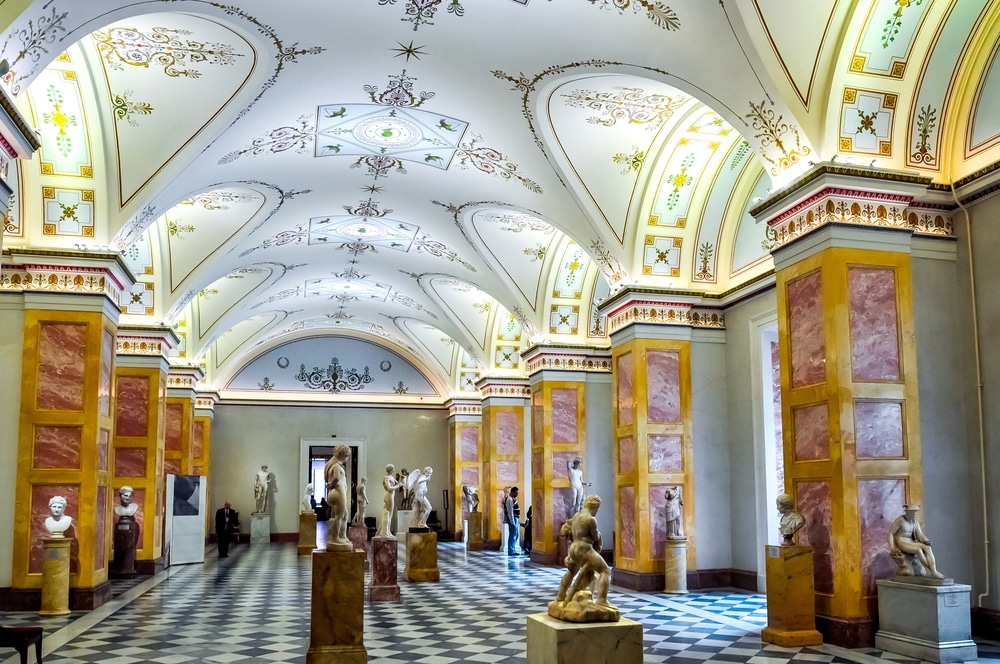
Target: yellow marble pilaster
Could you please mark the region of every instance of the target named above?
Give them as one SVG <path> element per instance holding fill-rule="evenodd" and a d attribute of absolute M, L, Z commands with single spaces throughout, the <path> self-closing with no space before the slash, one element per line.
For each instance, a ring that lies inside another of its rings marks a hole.
<path fill-rule="evenodd" d="M 482 498 L 483 487 L 482 440 L 481 430 L 482 422 L 481 405 L 478 400 L 452 400 L 448 403 L 449 459 L 450 473 L 453 480 L 450 502 L 449 514 L 454 520 L 454 527 L 446 523 L 445 528 L 454 532 L 457 540 L 461 541 L 464 535 L 463 522 L 468 508 L 463 498 L 462 487 L 467 484 L 477 487 Z"/>
<path fill-rule="evenodd" d="M 214 409 L 220 398 L 217 392 L 199 392 L 196 398 L 192 436 L 192 474 L 206 477 L 210 477 L 211 467 L 211 457 L 212 427 L 215 413 Z M 214 509 L 205 510 L 206 532 L 213 532 L 214 526 Z M 206 495 L 206 505 L 213 505 L 213 497 L 211 489 L 211 483 L 209 483 Z"/>
<path fill-rule="evenodd" d="M 481 500 L 480 509 L 483 513 L 483 537 L 487 549 L 498 549 L 503 539 L 502 496 L 504 487 L 511 486 L 523 487 L 525 438 L 524 423 L 529 388 L 527 380 L 485 377 L 476 384 L 482 395 L 482 438 L 483 484 L 480 493 Z M 522 492 L 520 504 L 524 505 Z"/>
<path fill-rule="evenodd" d="M 204 373 L 200 366 L 171 366 L 168 378 L 168 387 L 166 400 L 164 474 L 187 475 L 193 474 L 192 443 L 194 432 L 195 408 L 197 395 L 196 388 L 198 381 L 203 377 Z"/>

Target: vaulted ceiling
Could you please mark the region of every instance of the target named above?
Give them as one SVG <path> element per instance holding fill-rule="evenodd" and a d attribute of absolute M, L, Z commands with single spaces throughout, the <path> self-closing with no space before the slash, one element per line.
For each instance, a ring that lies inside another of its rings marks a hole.
<path fill-rule="evenodd" d="M 211 1 L 8 0 L 0 5 L 7 88 L 41 137 L 42 149 L 13 173 L 19 190 L 2 245 L 120 252 L 138 281 L 122 302 L 122 325 L 171 324 L 183 339 L 174 361 L 206 368 L 205 388 L 244 398 L 444 402 L 449 396 L 473 394 L 478 376 L 524 374 L 519 351 L 532 342 L 609 345 L 595 305 L 622 286 L 660 288 L 712 299 L 766 279 L 772 268 L 766 235 L 747 210 L 816 163 L 836 158 L 953 182 L 998 162 L 1000 69 L 997 58 L 1000 5 L 987 0 L 765 0 L 708 2 L 704 0 L 300 0 L 294 3 L 243 0 L 237 6 Z M 331 392 L 330 375 L 351 379 Z"/>

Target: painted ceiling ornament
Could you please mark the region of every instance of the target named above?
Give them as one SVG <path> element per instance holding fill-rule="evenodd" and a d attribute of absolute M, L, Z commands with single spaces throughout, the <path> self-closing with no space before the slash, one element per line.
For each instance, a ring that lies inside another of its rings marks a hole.
<path fill-rule="evenodd" d="M 413 81 L 418 79 L 407 76 L 405 68 L 399 75 L 390 75 L 388 88 L 383 92 L 379 93 L 379 87 L 372 85 L 365 85 L 364 88 L 373 103 L 389 106 L 416 108 L 435 96 L 434 92 L 421 91 L 418 96 L 413 93 Z"/>
<path fill-rule="evenodd" d="M 800 158 L 811 153 L 811 148 L 801 143 L 799 131 L 796 126 L 783 120 L 783 115 L 777 115 L 772 108 L 765 108 L 766 101 L 757 105 L 750 103 L 751 112 L 745 115 L 751 122 L 755 137 L 760 141 L 762 158 L 773 166 L 770 170 L 771 175 L 777 175 L 798 162 Z"/>
<path fill-rule="evenodd" d="M 649 20 L 659 27 L 671 31 L 676 31 L 680 29 L 681 23 L 675 11 L 661 2 L 654 0 L 587 0 L 592 4 L 597 5 L 602 9 L 612 10 L 617 9 L 621 15 L 630 7 L 636 14 L 645 11 Z"/>
<path fill-rule="evenodd" d="M 511 309 L 510 313 L 520 325 L 523 331 L 529 339 L 538 336 L 538 330 L 531 320 L 519 306 L 516 306 Z"/>
<path fill-rule="evenodd" d="M 299 244 L 306 241 L 310 235 L 305 225 L 298 225 L 293 229 L 279 232 L 272 238 L 263 241 L 261 244 L 246 250 L 240 254 L 241 259 L 256 250 L 291 244 Z"/>
<path fill-rule="evenodd" d="M 404 9 L 405 16 L 399 20 L 411 22 L 415 32 L 422 25 L 434 25 L 433 18 L 443 2 L 448 1 L 446 12 L 461 17 L 465 10 L 459 0 L 405 0 Z M 397 0 L 379 0 L 378 5 L 383 6 L 396 4 Z"/>
<path fill-rule="evenodd" d="M 29 18 L 27 27 L 13 31 L 6 37 L 2 49 L 2 53 L 9 53 L 8 48 L 13 39 L 21 44 L 16 56 L 10 62 L 10 70 L 4 78 L 10 85 L 10 92 L 16 96 L 21 90 L 20 83 L 33 75 L 42 55 L 49 53 L 47 46 L 54 43 L 59 33 L 65 33 L 66 29 L 63 23 L 69 12 L 60 13 L 53 6 L 50 14 L 41 16 L 35 21 Z M 19 64 L 23 62 L 27 65 L 18 69 Z M 43 10 L 49 7 L 43 6 Z"/>
<path fill-rule="evenodd" d="M 542 188 L 535 182 L 517 172 L 517 164 L 510 161 L 500 152 L 493 148 L 481 145 L 482 137 L 473 133 L 470 141 L 462 144 L 456 154 L 459 160 L 457 166 L 466 168 L 470 165 L 486 173 L 496 175 L 507 180 L 516 180 L 532 192 L 539 194 L 543 193 Z"/>
<path fill-rule="evenodd" d="M 147 102 L 130 100 L 133 90 L 126 90 L 119 94 L 112 94 L 112 110 L 117 120 L 125 120 L 133 127 L 140 126 L 135 116 L 151 115 L 154 110 L 153 106 Z"/>
<path fill-rule="evenodd" d="M 623 86 L 615 86 L 608 92 L 585 90 L 575 90 L 568 94 L 560 95 L 567 100 L 566 105 L 570 107 L 585 108 L 599 113 L 586 119 L 588 123 L 612 128 L 619 122 L 644 126 L 649 131 L 655 130 L 664 124 L 677 110 L 690 101 L 691 97 L 684 95 L 673 97 L 656 93 L 646 94 L 642 88 Z"/>
<path fill-rule="evenodd" d="M 592 240 L 591 245 L 591 252 L 595 261 L 600 267 L 602 272 L 611 284 L 619 283 L 627 278 L 628 274 L 624 267 L 618 259 L 614 257 L 611 253 L 600 240 Z"/>
<path fill-rule="evenodd" d="M 937 123 L 937 110 L 929 104 L 919 109 L 919 114 L 917 118 L 917 130 L 919 139 L 914 146 L 914 150 L 909 157 L 917 164 L 935 165 L 936 159 L 933 153 L 930 137 Z"/>
<path fill-rule="evenodd" d="M 621 171 L 621 175 L 628 175 L 634 172 L 638 172 L 641 168 L 644 162 L 646 156 L 646 152 L 636 145 L 632 145 L 632 153 L 620 152 L 613 155 L 612 160 L 617 164 L 626 166 Z"/>
<path fill-rule="evenodd" d="M 250 145 L 223 155 L 217 162 L 220 165 L 228 164 L 245 155 L 257 156 L 263 154 L 277 154 L 291 149 L 300 154 L 306 153 L 311 151 L 316 138 L 316 131 L 310 115 L 301 115 L 297 121 L 296 125 L 285 126 L 270 130 L 261 137 L 253 140 Z"/>
<path fill-rule="evenodd" d="M 244 57 L 229 44 L 202 42 L 188 38 L 192 31 L 159 27 L 154 27 L 148 32 L 133 28 L 121 27 L 111 27 L 107 29 L 93 32 L 92 37 L 99 52 L 109 68 L 120 71 L 124 70 L 123 64 L 149 69 L 151 65 L 163 68 L 163 72 L 170 77 L 198 78 L 202 73 L 192 65 L 207 65 L 226 66 L 235 64 L 237 57 Z"/>
<path fill-rule="evenodd" d="M 226 210 L 230 209 L 230 204 L 255 203 L 261 200 L 261 196 L 254 193 L 237 192 L 222 190 L 215 190 L 202 193 L 180 202 L 179 205 L 199 206 L 206 210 Z"/>
<path fill-rule="evenodd" d="M 364 386 L 373 382 L 374 378 L 370 375 L 368 366 L 364 367 L 363 373 L 358 372 L 356 368 L 346 368 L 339 364 L 339 358 L 333 357 L 329 366 L 325 368 L 315 367 L 310 371 L 306 371 L 305 364 L 300 364 L 300 371 L 296 374 L 295 379 L 303 384 L 308 388 L 314 390 L 322 390 L 334 393 L 339 393 L 346 390 L 357 391 L 364 389 Z"/>
<path fill-rule="evenodd" d="M 882 33 L 882 47 L 887 50 L 899 32 L 902 25 L 902 17 L 904 9 L 923 4 L 923 0 L 894 0 L 896 9 L 884 25 Z"/>
<path fill-rule="evenodd" d="M 532 231 L 548 235 L 555 232 L 555 228 L 549 224 L 531 215 L 518 212 L 489 212 L 476 215 L 476 221 L 484 221 L 498 225 L 502 232 L 520 233 L 524 231 Z"/>
<path fill-rule="evenodd" d="M 381 178 L 387 177 L 392 169 L 397 173 L 405 175 L 407 172 L 402 160 L 385 156 L 375 155 L 364 157 L 359 157 L 355 163 L 351 164 L 349 168 L 360 168 L 365 165 L 368 169 L 367 174 L 373 177 L 376 181 Z"/>
<path fill-rule="evenodd" d="M 255 309 L 265 304 L 287 299 L 301 295 L 304 289 L 300 286 L 296 286 L 291 288 L 282 290 L 263 301 L 251 306 L 251 309 Z"/>
<path fill-rule="evenodd" d="M 470 263 L 460 258 L 458 254 L 439 241 L 433 240 L 425 234 L 415 238 L 413 244 L 419 250 L 425 252 L 433 256 L 445 258 L 450 261 L 457 262 L 467 269 L 473 272 L 477 271 L 475 267 Z"/>

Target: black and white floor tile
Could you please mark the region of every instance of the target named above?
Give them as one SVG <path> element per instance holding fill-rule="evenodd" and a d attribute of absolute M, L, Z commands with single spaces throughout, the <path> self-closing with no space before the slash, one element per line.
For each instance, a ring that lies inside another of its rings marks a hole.
<path fill-rule="evenodd" d="M 309 628 L 310 559 L 290 544 L 235 546 L 228 559 L 217 559 L 213 550 L 207 554 L 205 565 L 176 566 L 155 577 L 116 583 L 112 601 L 98 610 L 44 619 L 33 613 L 0 613 L 3 625 L 41 625 L 45 628 L 44 651 L 46 664 L 102 663 L 112 664 L 213 662 L 304 662 Z M 562 571 L 496 552 L 466 552 L 460 543 L 440 543 L 441 583 L 401 584 L 402 603 L 368 602 L 365 617 L 365 644 L 371 664 L 478 662 L 523 662 L 525 658 L 525 616 L 544 611 L 558 583 Z M 848 650 L 827 645 L 807 648 L 781 648 L 760 642 L 759 633 L 766 624 L 766 605 L 764 596 L 734 592 L 693 593 L 682 596 L 631 592 L 613 587 L 609 599 L 621 609 L 623 615 L 644 624 L 645 663 L 700 664 L 704 662 L 730 662 L 750 664 L 785 664 L 790 662 L 884 664 L 887 659 L 901 664 L 915 661 L 872 649 Z M 983 644 L 980 654 L 982 662 L 1000 656 L 998 644 Z M 16 664 L 16 653 L 0 653 L 0 664 Z"/>

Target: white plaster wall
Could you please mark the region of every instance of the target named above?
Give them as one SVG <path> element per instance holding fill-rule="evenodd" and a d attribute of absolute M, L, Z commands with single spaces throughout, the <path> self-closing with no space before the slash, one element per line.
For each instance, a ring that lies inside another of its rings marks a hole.
<path fill-rule="evenodd" d="M 0 588 L 10 586 L 12 582 L 13 539 L 19 420 L 24 328 L 23 297 L 16 295 L 1 295 L 0 300 L 0 376 L 4 377 L 4 398 L 0 400 Z"/>
<path fill-rule="evenodd" d="M 693 453 L 694 501 L 697 569 L 732 568 L 730 487 L 731 473 L 727 421 L 726 345 L 720 342 L 726 338 L 724 334 L 713 332 L 703 336 L 697 329 L 692 335 L 691 354 L 692 375 Z"/>
<path fill-rule="evenodd" d="M 245 406 L 220 404 L 216 409 L 212 432 L 210 491 L 215 504 L 209 508 L 216 509 L 229 499 L 239 512 L 245 527 L 249 529 L 249 517 L 254 507 L 253 488 L 254 477 L 261 464 L 268 464 L 275 477 L 277 491 L 272 498 L 272 533 L 293 533 L 298 531 L 299 504 L 303 487 L 299 486 L 299 454 L 301 438 L 330 438 L 332 446 L 338 443 L 331 435 L 336 434 L 339 439 L 365 439 L 367 446 L 367 467 L 359 470 L 369 478 L 369 500 L 379 505 L 382 497 L 380 482 L 386 463 L 394 463 L 398 471 L 431 465 L 435 471 L 427 492 L 432 505 L 443 521 L 442 490 L 452 488 L 448 459 L 447 409 L 403 409 L 323 406 L 315 407 L 272 405 Z"/>
<path fill-rule="evenodd" d="M 611 374 L 602 374 L 592 373 L 587 375 L 585 395 L 586 444 L 585 457 L 585 480 L 593 484 L 586 492 L 601 496 L 602 505 L 598 514 L 598 526 L 603 538 L 605 550 L 612 550 L 612 535 L 617 507 L 615 498 L 614 481 L 615 460 L 614 455 L 612 412 L 611 406 L 613 397 Z"/>

